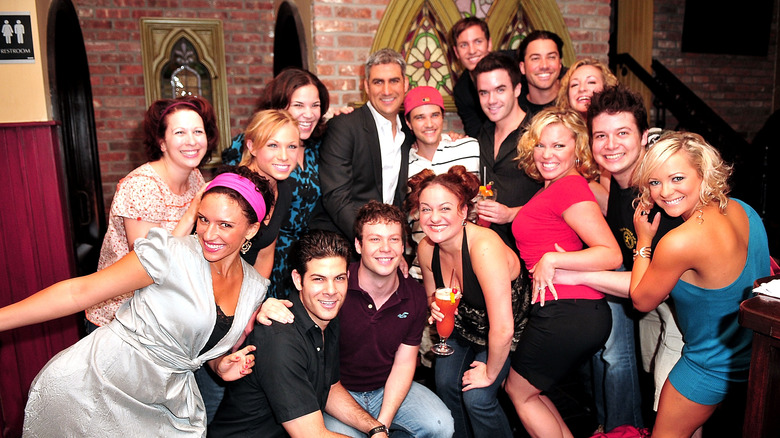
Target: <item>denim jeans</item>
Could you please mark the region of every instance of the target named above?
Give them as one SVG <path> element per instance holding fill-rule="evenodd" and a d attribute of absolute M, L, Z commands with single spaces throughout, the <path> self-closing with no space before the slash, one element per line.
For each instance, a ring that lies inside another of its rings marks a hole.
<path fill-rule="evenodd" d="M 612 315 L 612 329 L 604 347 L 592 357 L 594 396 L 599 424 L 604 425 L 607 431 L 626 423 L 641 428 L 643 424 L 636 352 L 634 320 L 630 316 L 632 306 L 629 300 L 607 296 Z"/>
<path fill-rule="evenodd" d="M 405 437 L 411 437 L 450 438 L 453 434 L 453 421 L 450 412 L 444 404 L 432 391 L 416 382 L 412 382 L 409 392 L 399 408 L 390 427 L 390 433 L 394 438 Z M 362 407 L 375 418 L 380 414 L 384 393 L 384 387 L 373 391 L 361 392 L 349 391 L 352 396 L 358 403 Z M 362 438 L 366 437 L 366 431 L 359 431 L 347 425 L 327 414 L 323 413 L 325 425 L 328 430 L 357 438 Z"/>
<path fill-rule="evenodd" d="M 497 396 L 502 384 L 509 372 L 510 362 L 508 357 L 499 375 L 491 386 L 462 392 L 462 378 L 465 372 L 471 368 L 470 364 L 474 361 L 487 362 L 487 350 L 477 351 L 467 342 L 460 339 L 456 335 L 446 341 L 456 351 L 451 356 L 437 356 L 435 364 L 435 377 L 437 392 L 452 413 L 455 424 L 455 438 L 483 437 L 494 438 L 512 437 L 510 425 L 499 403 Z"/>

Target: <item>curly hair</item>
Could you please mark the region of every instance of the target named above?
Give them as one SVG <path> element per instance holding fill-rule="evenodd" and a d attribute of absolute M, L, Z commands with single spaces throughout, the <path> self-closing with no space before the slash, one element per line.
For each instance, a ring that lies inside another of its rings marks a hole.
<path fill-rule="evenodd" d="M 255 185 L 256 189 L 262 196 L 266 208 L 266 212 L 270 212 L 274 199 L 272 190 L 267 179 L 245 166 L 226 166 L 220 167 L 217 171 L 215 176 L 224 173 L 233 173 L 248 179 Z M 265 218 L 258 218 L 254 209 L 245 198 L 234 189 L 222 186 L 214 186 L 206 191 L 203 195 L 203 197 L 209 194 L 223 194 L 229 197 L 238 203 L 249 223 L 253 224 Z"/>
<path fill-rule="evenodd" d="M 471 201 L 478 193 L 480 184 L 478 177 L 472 173 L 467 171 L 465 167 L 461 165 L 452 166 L 446 173 L 436 175 L 431 169 L 426 169 L 422 171 L 410 178 L 407 183 L 409 193 L 405 202 L 405 209 L 409 214 L 413 214 L 417 212 L 419 208 L 419 199 L 421 194 L 424 189 L 432 185 L 440 185 L 455 195 L 458 200 L 458 210 L 467 205 L 469 214 L 473 208 Z"/>
<path fill-rule="evenodd" d="M 213 107 L 207 100 L 196 96 L 186 96 L 173 99 L 161 99 L 152 103 L 146 112 L 143 123 L 144 139 L 144 144 L 149 161 L 156 161 L 163 157 L 161 145 L 165 138 L 165 133 L 167 129 L 169 116 L 179 111 L 184 110 L 194 111 L 201 117 L 207 139 L 207 148 L 206 153 L 199 165 L 202 165 L 210 161 L 212 154 L 216 149 L 219 141 L 219 132 Z"/>
<path fill-rule="evenodd" d="M 517 151 L 518 168 L 524 171 L 528 176 L 537 181 L 544 181 L 534 161 L 534 149 L 538 144 L 543 131 L 547 126 L 558 123 L 562 125 L 572 132 L 575 140 L 575 167 L 578 173 L 591 182 L 599 176 L 598 168 L 593 159 L 586 126 L 581 116 L 575 111 L 571 109 L 563 109 L 555 107 L 548 107 L 537 114 L 533 119 L 530 125 L 518 142 Z"/>
<path fill-rule="evenodd" d="M 380 224 L 400 223 L 402 231 L 402 240 L 406 242 L 407 230 L 406 215 L 397 207 L 393 205 L 383 203 L 375 200 L 371 200 L 360 208 L 357 212 L 353 226 L 353 233 L 357 240 L 362 243 L 363 237 L 363 227 L 367 224 Z"/>
<path fill-rule="evenodd" d="M 239 166 L 249 166 L 254 158 L 248 148 L 247 143 L 250 139 L 256 145 L 261 147 L 278 131 L 284 126 L 289 124 L 295 127 L 296 133 L 298 132 L 298 123 L 289 112 L 283 109 L 272 109 L 260 111 L 255 113 L 249 123 L 244 133 L 245 139 L 242 145 L 242 157 Z"/>
<path fill-rule="evenodd" d="M 698 134 L 687 132 L 670 132 L 661 137 L 648 151 L 634 174 L 633 183 L 639 190 L 639 197 L 634 201 L 646 209 L 653 205 L 649 182 L 652 174 L 673 155 L 678 152 L 683 152 L 702 180 L 700 187 L 697 208 L 705 206 L 712 202 L 717 202 L 720 213 L 724 213 L 728 203 L 728 194 L 730 190 L 728 180 L 732 172 L 732 167 L 724 162 L 719 152 Z"/>
<path fill-rule="evenodd" d="M 279 73 L 277 76 L 266 85 L 257 103 L 256 112 L 269 109 L 286 110 L 290 105 L 293 93 L 300 88 L 309 85 L 313 85 L 317 89 L 320 102 L 320 106 L 321 116 L 312 135 L 313 138 L 319 138 L 324 134 L 326 126 L 325 121 L 325 116 L 329 108 L 329 93 L 327 89 L 317 76 L 306 70 L 298 68 L 287 68 Z"/>
<path fill-rule="evenodd" d="M 569 100 L 569 89 L 571 77 L 578 68 L 584 66 L 592 66 L 599 69 L 602 74 L 603 88 L 605 88 L 617 85 L 618 81 L 616 77 L 605 64 L 593 58 L 588 57 L 577 61 L 571 66 L 563 77 L 560 82 L 561 85 L 555 103 L 556 106 L 560 108 L 567 109 L 571 108 L 571 104 Z"/>

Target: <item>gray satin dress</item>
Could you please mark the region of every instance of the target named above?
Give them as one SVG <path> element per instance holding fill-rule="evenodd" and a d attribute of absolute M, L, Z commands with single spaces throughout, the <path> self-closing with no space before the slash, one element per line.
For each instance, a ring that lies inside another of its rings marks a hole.
<path fill-rule="evenodd" d="M 216 315 L 210 268 L 196 237 L 174 238 L 164 229 L 156 228 L 150 231 L 146 239 L 137 239 L 134 250 L 154 284 L 139 290 L 117 312 L 116 319 L 52 358 L 33 381 L 25 411 L 24 437 L 71 437 L 206 436 L 206 417 L 204 405 L 192 372 L 210 360 L 228 352 L 238 340 L 251 317 L 264 298 L 268 284 L 251 266 L 242 261 L 244 276 L 233 324 L 227 334 L 214 348 L 199 356 L 214 327 Z"/>

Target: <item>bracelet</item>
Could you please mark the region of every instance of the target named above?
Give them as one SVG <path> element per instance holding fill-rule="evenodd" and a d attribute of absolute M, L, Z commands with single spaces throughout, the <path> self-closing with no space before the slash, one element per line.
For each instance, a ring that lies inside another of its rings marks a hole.
<path fill-rule="evenodd" d="M 633 259 L 636 260 L 637 256 L 644 258 L 650 259 L 652 254 L 652 249 L 649 247 L 642 247 L 638 250 L 634 249 L 633 254 Z"/>
<path fill-rule="evenodd" d="M 388 431 L 386 426 L 385 425 L 381 425 L 376 427 L 375 427 L 368 431 L 367 436 L 369 438 L 376 434 L 381 433 L 387 433 Z"/>

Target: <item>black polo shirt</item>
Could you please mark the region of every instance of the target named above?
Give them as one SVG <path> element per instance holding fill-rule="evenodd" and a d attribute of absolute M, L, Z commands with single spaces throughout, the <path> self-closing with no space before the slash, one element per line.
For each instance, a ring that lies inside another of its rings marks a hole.
<path fill-rule="evenodd" d="M 257 325 L 247 338 L 246 345 L 256 345 L 255 364 L 252 374 L 233 382 L 228 382 L 224 398 L 208 431 L 209 437 L 288 437 L 281 424 L 319 410 L 324 411 L 330 387 L 339 381 L 339 352 L 338 348 L 339 328 L 338 319 L 331 320 L 324 333 L 311 319 L 301 303 L 298 293 L 291 293 L 289 299 L 293 304 L 294 323 L 282 324 L 274 322 L 271 326 Z"/>

